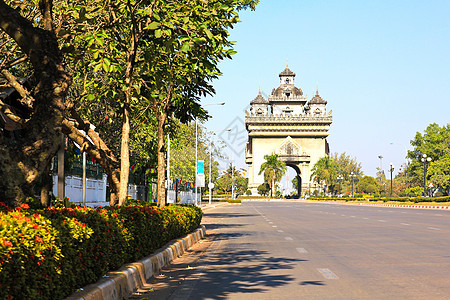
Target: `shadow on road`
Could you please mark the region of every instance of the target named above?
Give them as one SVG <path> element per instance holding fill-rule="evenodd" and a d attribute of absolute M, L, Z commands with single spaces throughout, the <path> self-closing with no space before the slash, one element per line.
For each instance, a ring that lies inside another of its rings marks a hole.
<path fill-rule="evenodd" d="M 326 284 L 322 282 L 324 281 L 304 281 L 299 284 L 301 285 L 311 285 L 322 286 Z"/>
<path fill-rule="evenodd" d="M 292 282 L 295 278 L 289 275 L 285 275 L 283 271 L 294 268 L 296 264 L 306 260 L 287 258 L 273 257 L 266 251 L 239 249 L 231 249 L 227 251 L 220 251 L 212 253 L 208 256 L 205 262 L 206 267 L 205 271 L 206 275 L 201 277 L 199 284 L 204 287 L 198 290 L 195 296 L 196 299 L 225 299 L 231 294 L 242 293 L 246 294 L 263 292 L 271 288 L 279 288 Z M 239 248 L 246 247 L 251 248 L 251 244 L 239 244 Z"/>
<path fill-rule="evenodd" d="M 205 213 L 205 217 L 206 216 L 209 218 L 229 218 L 246 217 L 253 217 L 258 216 L 257 214 L 253 214 L 237 213 Z"/>

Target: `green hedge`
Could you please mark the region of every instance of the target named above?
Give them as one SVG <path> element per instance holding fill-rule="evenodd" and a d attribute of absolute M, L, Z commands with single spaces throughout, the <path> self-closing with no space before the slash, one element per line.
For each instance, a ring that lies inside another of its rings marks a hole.
<path fill-rule="evenodd" d="M 442 203 L 446 202 L 450 202 L 450 196 L 445 196 L 441 197 L 386 197 L 374 197 L 370 198 L 342 197 L 309 197 L 308 200 L 327 201 L 344 201 L 348 202 L 365 201 L 365 202 L 369 201 L 398 202 L 411 202 L 415 203 L 434 202 L 438 202 Z"/>
<path fill-rule="evenodd" d="M 138 260 L 150 254 L 171 240 L 183 236 L 199 227 L 202 216 L 202 210 L 196 206 L 172 205 L 162 208 L 146 205 L 134 205 L 118 207 L 92 208 L 73 207 L 69 208 L 51 208 L 43 210 L 30 209 L 27 203 L 12 210 L 0 201 L 0 299 L 62 299 L 83 286 L 97 281 L 108 271 L 117 269 L 125 263 Z"/>

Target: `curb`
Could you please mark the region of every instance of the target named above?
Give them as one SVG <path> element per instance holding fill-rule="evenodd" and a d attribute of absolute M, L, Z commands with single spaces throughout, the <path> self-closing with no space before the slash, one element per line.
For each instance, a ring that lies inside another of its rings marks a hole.
<path fill-rule="evenodd" d="M 450 210 L 450 206 L 435 206 L 427 205 L 429 206 L 421 205 L 407 205 L 389 204 L 377 204 L 363 203 L 359 203 L 358 205 L 377 206 L 392 207 L 409 208 L 428 209 L 441 209 Z"/>
<path fill-rule="evenodd" d="M 201 239 L 205 237 L 206 233 L 205 225 L 201 225 L 198 229 L 182 238 L 170 242 L 162 249 L 150 256 L 136 262 L 127 264 L 123 266 L 118 270 L 109 272 L 101 279 L 97 282 L 86 286 L 81 290 L 64 299 L 67 300 L 117 300 L 127 298 L 138 288 L 143 286 L 148 279 L 155 275 L 158 275 L 161 269 L 175 259 L 183 255 L 185 251 Z"/>

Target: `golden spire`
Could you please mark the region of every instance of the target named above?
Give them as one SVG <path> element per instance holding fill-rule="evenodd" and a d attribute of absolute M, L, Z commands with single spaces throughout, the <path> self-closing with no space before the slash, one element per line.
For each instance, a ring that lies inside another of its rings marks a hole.
<path fill-rule="evenodd" d="M 287 58 L 286 68 L 288 68 L 288 60 Z"/>
<path fill-rule="evenodd" d="M 316 93 L 318 96 L 318 80 L 317 83 Z"/>
<path fill-rule="evenodd" d="M 259 82 L 259 94 L 261 94 L 261 87 Z"/>

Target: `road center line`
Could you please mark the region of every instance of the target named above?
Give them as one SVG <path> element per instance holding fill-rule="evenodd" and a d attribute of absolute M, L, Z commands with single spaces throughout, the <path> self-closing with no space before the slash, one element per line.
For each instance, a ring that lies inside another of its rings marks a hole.
<path fill-rule="evenodd" d="M 401 223 L 399 224 L 409 226 L 411 224 L 405 223 Z"/>
<path fill-rule="evenodd" d="M 308 251 L 304 248 L 296 248 L 296 250 L 300 253 L 308 253 Z"/>
<path fill-rule="evenodd" d="M 285 237 L 286 240 L 294 240 L 290 237 Z"/>
<path fill-rule="evenodd" d="M 330 270 L 327 268 L 318 268 L 317 270 L 327 279 L 339 279 L 339 277 Z"/>
<path fill-rule="evenodd" d="M 439 228 L 431 227 L 427 227 L 428 229 L 435 230 L 442 230 Z"/>
<path fill-rule="evenodd" d="M 282 230 L 276 230 L 281 233 L 285 231 Z"/>
<path fill-rule="evenodd" d="M 388 222 L 385 220 L 377 220 L 380 222 Z"/>
<path fill-rule="evenodd" d="M 272 225 L 272 227 L 276 228 L 277 226 L 276 225 Z"/>

